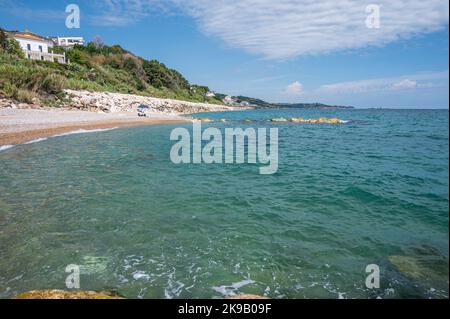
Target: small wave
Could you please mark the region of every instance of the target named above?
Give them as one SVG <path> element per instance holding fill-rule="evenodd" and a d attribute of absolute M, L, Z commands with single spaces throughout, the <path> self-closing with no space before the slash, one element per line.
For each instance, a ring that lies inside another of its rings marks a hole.
<path fill-rule="evenodd" d="M 137 271 L 133 273 L 133 278 L 136 280 L 144 279 L 145 280 L 149 280 L 151 276 L 146 273 L 142 271 Z"/>
<path fill-rule="evenodd" d="M 0 151 L 3 151 L 11 148 L 15 146 L 16 145 L 1 145 L 0 147 Z"/>
<path fill-rule="evenodd" d="M 250 279 L 246 279 L 239 282 L 233 284 L 229 286 L 224 285 L 220 286 L 213 286 L 212 289 L 217 292 L 225 296 L 230 296 L 235 295 L 238 290 L 243 287 L 250 284 L 254 283 L 256 282 Z"/>
<path fill-rule="evenodd" d="M 39 139 L 32 140 L 28 142 L 24 143 L 24 145 L 25 145 L 41 142 L 46 140 L 49 138 L 37 138 Z"/>
<path fill-rule="evenodd" d="M 110 131 L 118 128 L 116 127 L 112 128 L 102 129 L 94 129 L 90 130 L 82 129 L 76 130 L 52 136 L 55 137 L 60 137 L 77 134 L 83 134 L 90 133 L 103 132 Z"/>
<path fill-rule="evenodd" d="M 73 131 L 55 135 L 51 136 L 52 137 L 61 137 L 76 134 L 83 134 L 101 132 L 111 131 L 112 130 L 117 129 L 117 127 L 112 127 L 114 128 L 100 129 L 93 129 L 91 130 L 81 129 Z M 26 142 L 20 145 L 27 145 L 45 141 L 49 139 L 47 138 L 39 138 Z M 0 152 L 3 151 L 7 150 L 16 146 L 18 145 L 0 145 Z"/>

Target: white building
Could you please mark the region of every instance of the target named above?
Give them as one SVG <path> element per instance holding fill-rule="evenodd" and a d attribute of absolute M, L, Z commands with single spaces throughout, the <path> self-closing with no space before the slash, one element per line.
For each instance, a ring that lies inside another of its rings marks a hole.
<path fill-rule="evenodd" d="M 76 45 L 84 45 L 84 38 L 82 37 L 58 37 L 54 39 L 55 44 L 56 44 L 59 46 L 67 48 L 70 48 Z"/>
<path fill-rule="evenodd" d="M 223 101 L 224 103 L 228 105 L 232 105 L 235 104 L 236 101 L 235 100 L 232 96 L 226 96 Z"/>
<path fill-rule="evenodd" d="M 16 32 L 11 35 L 17 40 L 21 47 L 24 52 L 26 58 L 36 60 L 48 61 L 62 63 L 66 64 L 66 59 L 65 54 L 54 54 L 51 50 L 53 47 L 53 42 L 48 39 L 32 33 L 28 31 L 23 32 Z"/>

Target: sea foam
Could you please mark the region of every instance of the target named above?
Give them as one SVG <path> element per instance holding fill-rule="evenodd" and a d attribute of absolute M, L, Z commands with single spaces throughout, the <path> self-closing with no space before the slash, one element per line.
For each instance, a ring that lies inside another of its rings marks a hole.
<path fill-rule="evenodd" d="M 16 145 L 1 145 L 0 147 L 0 151 L 3 151 L 11 148 L 15 146 Z"/>
<path fill-rule="evenodd" d="M 32 144 L 40 142 L 47 140 L 47 138 L 37 138 L 39 139 L 32 140 L 25 143 L 23 144 L 25 145 Z"/>
<path fill-rule="evenodd" d="M 71 135 L 78 134 L 94 133 L 99 132 L 104 132 L 116 129 L 118 128 L 116 127 L 112 128 L 102 129 L 94 129 L 90 130 L 82 129 L 76 130 L 52 136 L 55 137 L 59 137 Z"/>

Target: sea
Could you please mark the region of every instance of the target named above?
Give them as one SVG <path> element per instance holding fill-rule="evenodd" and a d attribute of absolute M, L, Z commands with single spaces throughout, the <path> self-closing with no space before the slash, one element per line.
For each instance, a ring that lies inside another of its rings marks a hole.
<path fill-rule="evenodd" d="M 180 126 L 192 131 L 192 123 L 168 124 L 74 133 L 35 141 L 22 145 L 3 147 L 0 152 L 0 298 L 10 298 L 22 292 L 39 289 L 68 289 L 65 282 L 72 274 L 70 264 L 79 268 L 80 290 L 110 291 L 126 298 L 220 298 L 240 294 L 255 294 L 272 298 L 449 298 L 449 110 L 327 109 L 270 109 L 190 115 L 199 118 L 209 118 L 215 121 L 202 124 L 203 128 L 278 128 L 278 172 L 270 175 L 259 174 L 260 164 L 254 164 L 173 164 L 169 154 L 175 142 L 170 140 L 172 130 Z M 341 124 L 270 122 L 274 118 L 300 118 L 312 119 L 323 117 L 340 119 L 347 122 Z"/>

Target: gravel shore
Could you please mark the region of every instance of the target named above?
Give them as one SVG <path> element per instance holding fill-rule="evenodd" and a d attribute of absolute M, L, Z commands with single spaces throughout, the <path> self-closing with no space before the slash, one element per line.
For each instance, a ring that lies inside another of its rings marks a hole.
<path fill-rule="evenodd" d="M 39 138 L 48 137 L 81 129 L 89 130 L 131 126 L 181 122 L 187 119 L 173 115 L 167 115 L 155 113 L 149 113 L 147 117 L 140 118 L 134 113 L 122 113 L 124 112 L 102 114 L 93 112 L 52 109 L 43 110 L 37 109 L 13 109 L 5 108 L 0 110 L 0 146 L 5 145 L 14 145 L 24 143 Z"/>
<path fill-rule="evenodd" d="M 47 137 L 81 129 L 104 129 L 118 127 L 181 122 L 188 120 L 179 115 L 201 112 L 230 111 L 239 109 L 223 105 L 187 102 L 175 100 L 154 98 L 128 94 L 65 90 L 68 99 L 63 108 L 46 108 L 33 104 L 20 104 L 8 99 L 0 98 L 0 146 L 19 144 L 39 138 Z M 137 117 L 137 107 L 142 104 L 148 106 L 147 117 Z"/>

